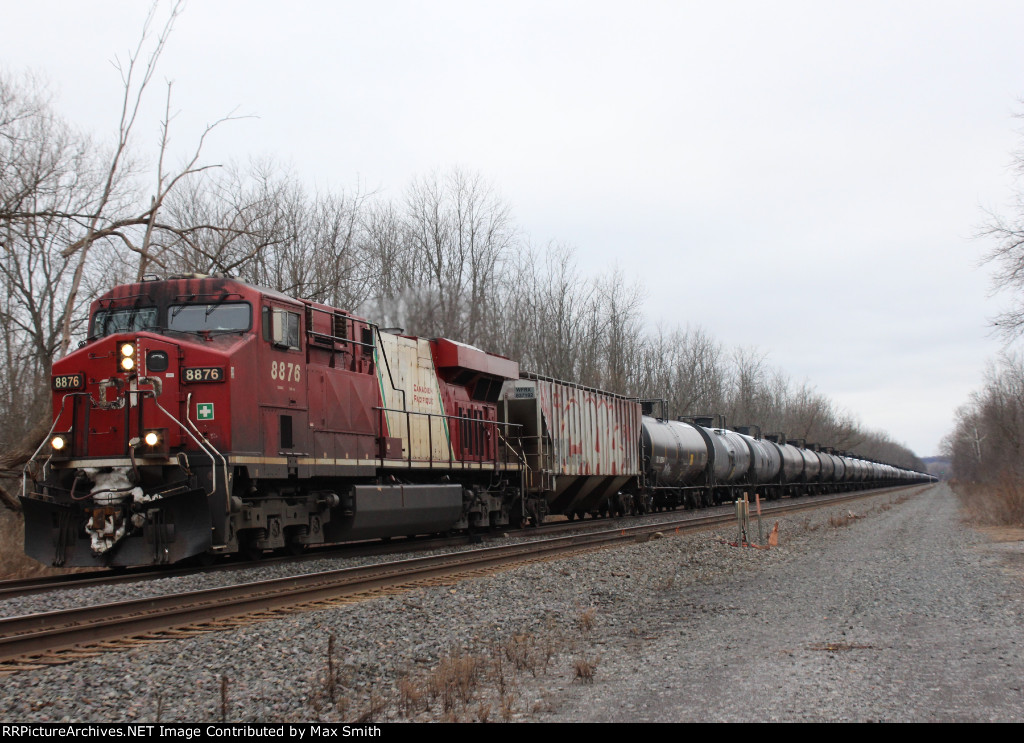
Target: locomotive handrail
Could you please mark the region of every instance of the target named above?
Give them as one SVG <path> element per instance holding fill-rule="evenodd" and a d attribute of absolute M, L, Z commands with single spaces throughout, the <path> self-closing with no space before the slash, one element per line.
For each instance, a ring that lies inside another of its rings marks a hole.
<path fill-rule="evenodd" d="M 246 299 L 241 293 L 235 292 L 229 292 L 225 293 L 184 293 L 173 296 L 175 301 L 186 299 L 193 300 L 201 298 L 214 298 L 220 300 L 226 300 L 232 297 L 236 297 L 240 299 Z M 142 297 L 147 295 L 136 295 Z"/>
<path fill-rule="evenodd" d="M 499 429 L 498 435 L 500 443 L 504 443 L 506 450 L 510 450 L 518 461 L 521 466 L 520 481 L 520 491 L 526 493 L 526 483 L 532 480 L 532 475 L 533 471 L 528 462 L 521 443 L 522 439 L 521 435 L 516 437 L 520 443 L 519 450 L 514 446 L 507 436 L 502 434 Z M 518 428 L 523 428 L 522 424 L 511 424 L 507 422 L 501 422 L 506 428 L 510 426 Z"/>
<path fill-rule="evenodd" d="M 322 331 L 307 330 L 306 334 L 315 338 L 329 340 L 335 343 L 349 344 L 372 349 L 377 348 L 376 344 L 362 342 L 349 338 L 344 338 L 321 332 Z M 348 349 L 337 349 L 333 352 L 340 353 L 344 352 Z"/>
<path fill-rule="evenodd" d="M 375 410 L 379 411 L 382 417 L 389 413 L 404 414 L 406 419 L 406 435 L 411 444 L 411 415 L 426 416 L 428 419 L 428 445 L 429 459 L 416 461 L 426 461 L 432 468 L 435 462 L 444 463 L 444 459 L 435 459 L 433 455 L 432 438 L 433 426 L 429 425 L 431 419 L 436 418 L 440 419 L 444 422 L 455 421 L 465 421 L 477 424 L 483 424 L 485 428 L 492 427 L 498 437 L 498 444 L 503 438 L 498 428 L 500 426 L 522 428 L 522 424 L 515 424 L 502 421 L 485 420 L 443 413 L 435 413 L 424 411 L 415 411 L 398 409 L 382 406 L 375 406 Z M 508 459 L 500 460 L 499 455 L 500 446 L 495 446 L 494 456 L 487 460 L 481 459 L 481 464 L 485 461 L 496 466 L 503 463 L 508 464 Z M 450 467 L 454 465 L 454 453 L 449 434 L 448 463 Z M 406 462 L 412 467 L 412 447 L 410 444 L 406 458 Z M 386 459 L 382 456 L 377 458 L 384 464 Z M 459 460 L 462 464 L 468 460 Z"/>
<path fill-rule="evenodd" d="M 191 400 L 192 394 L 190 391 L 186 398 L 186 402 L 185 419 L 191 427 L 203 440 L 209 448 L 209 452 L 205 449 L 202 450 L 208 453 L 213 460 L 211 452 L 220 457 L 224 469 L 225 491 L 225 498 L 230 498 L 231 494 L 230 483 L 228 477 L 227 461 L 223 454 L 202 434 L 191 419 L 189 413 L 191 406 Z M 216 468 L 215 460 L 212 466 L 211 483 L 214 489 L 210 494 L 211 496 L 215 492 Z"/>
<path fill-rule="evenodd" d="M 517 436 L 522 452 L 522 463 L 530 475 L 529 479 L 530 487 L 542 487 L 544 483 L 535 483 L 532 476 L 534 472 L 544 472 L 544 464 L 551 462 L 553 455 L 553 443 L 549 437 L 542 434 L 538 434 L 531 436 Z M 526 459 L 530 456 L 536 456 L 541 466 L 536 470 L 530 467 Z M 527 453 L 525 442 L 536 442 L 535 451 Z M 521 428 L 523 424 L 508 424 Z"/>
<path fill-rule="evenodd" d="M 527 462 L 525 453 L 522 450 L 521 444 L 519 451 L 515 448 L 505 435 L 498 431 L 499 442 L 504 443 L 506 450 L 511 450 L 513 454 L 521 465 L 519 489 L 521 494 L 525 496 L 528 481 L 532 481 L 532 470 Z M 519 499 L 520 509 L 520 517 L 525 517 L 526 513 L 526 500 L 524 496 Z M 507 428 L 512 425 L 517 428 L 523 428 L 522 424 L 511 424 L 506 421 L 502 424 Z M 516 437 L 521 440 L 522 437 Z"/>
<path fill-rule="evenodd" d="M 27 498 L 27 479 L 28 469 L 44 447 L 49 441 L 58 422 L 61 418 L 63 414 L 67 399 L 70 397 L 85 396 L 90 396 L 89 392 L 74 392 L 63 395 L 61 402 L 61 407 L 52 424 L 48 432 L 41 442 L 39 446 L 26 463 L 23 469 L 22 482 L 22 496 Z M 36 477 L 33 477 L 34 482 Z"/>
<path fill-rule="evenodd" d="M 115 297 L 101 298 L 97 300 L 98 304 L 100 308 L 112 308 L 117 304 L 129 300 L 150 299 L 149 295 L 142 293 L 138 294 Z M 154 305 L 146 305 L 149 306 L 156 306 Z"/>
<path fill-rule="evenodd" d="M 215 491 L 216 485 L 216 460 L 211 451 L 207 450 L 203 445 L 189 430 L 158 402 L 155 392 L 155 390 L 140 390 L 140 392 L 147 392 L 151 395 L 156 407 L 179 426 L 211 460 L 211 485 L 213 489 L 206 496 L 211 497 Z M 225 474 L 226 497 L 230 496 L 230 490 L 227 479 L 226 460 L 215 447 L 207 441 L 207 445 L 224 461 Z M 187 394 L 186 407 L 186 419 L 191 425 L 192 421 L 188 418 L 187 413 L 190 406 L 192 392 Z M 196 428 L 196 432 L 202 435 Z"/>
<path fill-rule="evenodd" d="M 506 448 L 512 451 L 512 452 L 515 457 L 523 467 L 525 471 L 532 471 L 526 460 L 525 454 L 515 448 L 506 436 L 502 434 L 499 429 L 498 434 L 499 442 L 505 444 Z M 522 424 L 510 424 L 506 422 L 502 422 L 500 423 L 506 427 L 510 426 L 522 427 Z"/>

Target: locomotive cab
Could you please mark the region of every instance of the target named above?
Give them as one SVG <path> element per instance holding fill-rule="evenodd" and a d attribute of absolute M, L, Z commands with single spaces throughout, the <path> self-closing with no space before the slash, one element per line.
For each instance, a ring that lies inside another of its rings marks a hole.
<path fill-rule="evenodd" d="M 78 349 L 54 363 L 51 382 L 54 422 L 50 433 L 27 468 L 34 485 L 22 494 L 26 528 L 26 551 L 38 560 L 59 565 L 120 565 L 172 562 L 206 551 L 225 538 L 231 476 L 223 453 L 231 447 L 232 382 L 245 361 L 254 337 L 253 298 L 246 287 L 214 279 L 185 278 L 120 286 L 92 303 L 88 337 Z"/>

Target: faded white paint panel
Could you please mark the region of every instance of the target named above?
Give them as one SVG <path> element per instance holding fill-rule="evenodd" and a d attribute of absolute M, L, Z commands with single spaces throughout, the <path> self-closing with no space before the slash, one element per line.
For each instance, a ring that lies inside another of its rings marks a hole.
<path fill-rule="evenodd" d="M 452 454 L 448 427 L 441 401 L 439 384 L 428 341 L 424 339 L 409 338 L 381 332 L 380 337 L 381 352 L 386 356 L 387 364 L 381 358 L 378 363 L 383 401 L 389 410 L 386 414 L 390 436 L 403 439 L 403 459 L 411 456 L 413 460 L 425 461 L 448 462 Z"/>

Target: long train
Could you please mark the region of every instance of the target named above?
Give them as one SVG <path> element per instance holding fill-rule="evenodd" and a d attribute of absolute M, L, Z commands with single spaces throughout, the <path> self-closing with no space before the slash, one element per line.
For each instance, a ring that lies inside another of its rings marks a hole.
<path fill-rule="evenodd" d="M 425 339 L 388 331 L 347 312 L 227 278 L 192 275 L 117 286 L 90 307 L 88 338 L 77 350 L 52 365 L 53 427 L 26 468 L 22 497 L 26 553 L 43 563 L 67 566 L 116 566 L 169 563 L 211 555 L 299 548 L 313 544 L 541 522 L 549 513 L 577 517 L 710 505 L 746 492 L 768 498 L 927 480 L 926 475 L 745 430 L 731 431 L 705 420 L 669 420 L 656 401 L 644 402 L 567 382 L 521 373 L 517 362 L 445 338 Z"/>

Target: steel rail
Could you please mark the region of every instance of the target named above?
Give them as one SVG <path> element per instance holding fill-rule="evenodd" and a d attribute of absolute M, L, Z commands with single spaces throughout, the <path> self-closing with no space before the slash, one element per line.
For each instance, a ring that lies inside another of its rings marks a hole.
<path fill-rule="evenodd" d="M 132 635 L 143 634 L 225 618 L 305 604 L 466 572 L 499 567 L 508 563 L 539 559 L 565 551 L 599 546 L 624 538 L 620 532 L 641 533 L 643 526 L 626 530 L 551 538 L 512 545 L 479 548 L 452 554 L 407 559 L 393 562 L 234 585 L 218 588 L 10 618 L 0 620 L 0 661 Z"/>
<path fill-rule="evenodd" d="M 538 528 L 534 527 L 443 537 L 414 537 L 385 541 L 361 542 L 342 545 L 316 545 L 301 555 L 267 555 L 261 560 L 231 560 L 208 565 L 144 566 L 114 570 L 105 569 L 25 579 L 0 580 L 0 600 L 60 590 L 144 581 L 154 578 L 176 577 L 204 573 L 246 570 L 283 562 L 298 562 L 335 557 L 353 557 L 396 554 L 472 544 L 502 536 L 525 537 L 571 531 L 609 529 L 616 516 L 611 519 L 591 519 L 568 521 L 549 521 Z M 787 504 L 799 504 L 803 508 L 821 507 L 847 500 L 852 500 L 884 494 L 894 488 L 883 488 L 870 490 L 814 496 L 807 499 L 789 500 L 782 504 L 776 501 L 762 501 L 762 513 L 766 514 Z M 709 511 L 701 509 L 651 512 L 644 517 L 689 520 Z M 710 509 L 717 513 L 730 508 L 730 503 Z"/>
<path fill-rule="evenodd" d="M 144 566 L 113 571 L 106 569 L 62 575 L 0 581 L 0 600 L 59 590 L 143 581 L 153 578 L 177 577 L 202 573 L 245 570 L 282 562 L 297 562 L 334 557 L 352 557 L 385 554 L 394 554 L 470 544 L 500 536 L 526 537 L 570 531 L 610 529 L 611 519 L 587 519 L 583 520 L 546 522 L 540 528 L 528 527 L 523 529 L 463 535 L 453 537 L 411 538 L 385 542 L 364 542 L 345 545 L 325 545 L 313 547 L 305 554 L 288 556 L 270 555 L 259 561 L 241 560 L 202 566 L 153 567 Z M 803 499 L 792 499 L 782 503 L 766 500 L 762 502 L 762 516 L 780 507 L 804 509 L 833 505 L 839 502 L 876 496 L 889 492 L 894 488 L 878 489 L 814 496 Z M 673 519 L 672 524 L 701 517 L 693 514 L 707 513 L 706 509 L 678 511 L 662 511 L 650 513 L 646 517 Z M 717 513 L 727 509 L 732 513 L 730 503 L 717 507 Z"/>

